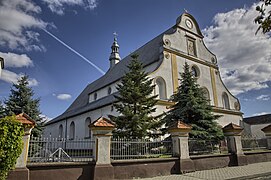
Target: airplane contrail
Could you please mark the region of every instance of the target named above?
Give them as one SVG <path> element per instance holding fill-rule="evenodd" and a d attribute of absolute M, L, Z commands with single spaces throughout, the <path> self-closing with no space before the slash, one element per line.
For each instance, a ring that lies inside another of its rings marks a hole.
<path fill-rule="evenodd" d="M 61 40 L 51 33 L 45 29 L 42 28 L 42 30 L 52 37 L 63 45 L 74 53 L 80 57 L 84 60 L 91 65 L 100 72 L 100 73 L 105 74 L 105 72 L 93 63 L 88 59 L 72 48 Z"/>

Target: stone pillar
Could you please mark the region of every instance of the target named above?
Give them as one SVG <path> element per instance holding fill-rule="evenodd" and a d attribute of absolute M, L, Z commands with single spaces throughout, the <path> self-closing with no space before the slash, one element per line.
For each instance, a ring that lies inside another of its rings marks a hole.
<path fill-rule="evenodd" d="M 18 180 L 16 179 L 25 180 L 29 180 L 29 171 L 27 167 L 26 168 L 28 153 L 29 143 L 31 131 L 34 127 L 35 125 L 35 121 L 32 120 L 27 114 L 23 113 L 20 114 L 16 116 L 16 120 L 22 123 L 24 128 L 23 143 L 23 147 L 22 152 L 18 158 L 15 166 L 15 170 L 9 172 L 8 180 Z"/>
<path fill-rule="evenodd" d="M 228 152 L 232 154 L 232 164 L 235 165 L 247 165 L 247 160 L 242 149 L 241 137 L 241 133 L 243 130 L 244 129 L 237 125 L 236 124 L 230 123 L 223 128 L 223 132 L 226 138 L 227 142 Z"/>
<path fill-rule="evenodd" d="M 181 121 L 177 121 L 170 126 L 168 130 L 171 135 L 172 139 L 173 147 L 173 156 L 178 157 L 179 157 L 180 161 L 180 172 L 183 173 L 188 172 L 195 171 L 194 164 L 189 155 L 189 149 L 188 144 L 189 132 L 191 131 L 192 127 L 186 124 Z"/>
<path fill-rule="evenodd" d="M 269 125 L 267 126 L 262 129 L 261 129 L 265 134 L 267 141 L 267 147 L 270 151 L 271 149 L 271 125 Z"/>
<path fill-rule="evenodd" d="M 115 124 L 111 121 L 110 120 L 103 117 L 101 117 L 92 123 L 91 123 L 89 127 L 93 133 L 93 136 L 95 140 L 95 147 L 93 150 L 94 159 L 96 163 L 94 174 L 94 179 L 113 179 L 114 177 L 114 170 L 111 164 L 110 153 L 111 139 L 112 135 L 112 131 L 115 127 Z"/>

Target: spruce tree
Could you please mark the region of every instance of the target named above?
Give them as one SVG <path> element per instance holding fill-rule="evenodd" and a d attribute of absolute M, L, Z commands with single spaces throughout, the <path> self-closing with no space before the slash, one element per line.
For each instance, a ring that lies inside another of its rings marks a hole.
<path fill-rule="evenodd" d="M 0 102 L 0 118 L 5 117 L 6 116 L 5 111 L 5 109 L 1 101 Z"/>
<path fill-rule="evenodd" d="M 185 62 L 184 68 L 184 72 L 180 73 L 181 77 L 180 81 L 180 85 L 178 88 L 176 93 L 172 95 L 171 100 L 176 103 L 173 105 L 171 110 L 166 114 L 165 121 L 167 126 L 168 126 L 175 121 L 181 120 L 181 121 L 192 126 L 192 131 L 189 135 L 194 138 L 205 139 L 215 139 L 217 140 L 222 138 L 223 134 L 221 129 L 218 125 L 216 121 L 220 116 L 212 114 L 212 109 L 208 101 L 204 95 L 204 91 L 197 83 L 195 78 L 192 73 L 189 69 L 189 65 Z"/>
<path fill-rule="evenodd" d="M 16 84 L 14 83 L 11 89 L 11 92 L 8 99 L 5 102 L 6 108 L 5 106 L 6 113 L 7 115 L 11 115 L 15 114 L 16 115 L 23 112 L 25 113 L 32 119 L 36 122 L 36 126 L 35 127 L 32 131 L 33 136 L 40 136 L 43 129 L 43 124 L 44 124 L 42 119 L 40 116 L 41 113 L 39 109 L 39 105 L 40 99 L 37 99 L 33 98 L 34 94 L 34 91 L 29 87 L 28 76 L 25 75 L 20 78 Z"/>
<path fill-rule="evenodd" d="M 152 85 L 152 79 L 147 78 L 147 73 L 143 70 L 143 66 L 141 62 L 137 58 L 139 57 L 136 55 L 131 55 L 132 59 L 129 65 L 127 66 L 129 70 L 121 79 L 121 83 L 117 85 L 117 90 L 119 91 L 119 95 L 115 96 L 118 102 L 113 105 L 120 114 L 118 117 L 110 117 L 116 124 L 116 129 L 114 132 L 114 136 L 129 138 L 142 138 L 151 137 L 153 134 L 150 132 L 160 127 L 160 122 L 155 118 L 151 114 L 156 111 L 155 105 L 158 101 L 154 99 L 157 97 L 152 95 L 155 85 Z"/>

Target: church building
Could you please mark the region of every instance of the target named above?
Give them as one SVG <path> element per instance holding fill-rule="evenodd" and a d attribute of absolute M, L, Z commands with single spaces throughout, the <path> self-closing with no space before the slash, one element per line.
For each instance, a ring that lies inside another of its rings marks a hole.
<path fill-rule="evenodd" d="M 144 69 L 153 80 L 155 87 L 154 94 L 158 94 L 158 102 L 156 106 L 156 111 L 153 115 L 155 116 L 167 111 L 173 103 L 169 101 L 171 95 L 176 91 L 179 84 L 178 78 L 180 78 L 179 72 L 183 72 L 183 68 L 185 61 L 189 64 L 192 72 L 197 79 L 197 81 L 202 88 L 204 88 L 206 97 L 210 100 L 210 105 L 212 106 L 214 114 L 223 115 L 217 121 L 221 126 L 225 126 L 231 122 L 239 125 L 242 120 L 242 112 L 240 112 L 240 104 L 237 98 L 233 96 L 225 86 L 221 79 L 216 56 L 205 46 L 199 26 L 194 17 L 186 12 L 176 19 L 176 24 L 147 43 L 132 53 L 139 55 L 138 59 L 143 63 Z M 128 70 L 127 66 L 131 60 L 130 54 L 121 60 L 119 52 L 119 46 L 115 37 L 111 47 L 112 51 L 109 58 L 110 68 L 103 76 L 88 85 L 64 113 L 47 123 L 44 134 L 45 136 L 60 137 L 65 137 L 70 139 L 79 138 L 90 138 L 91 134 L 88 125 L 97 119 L 102 116 L 107 117 L 111 114 L 117 117 L 118 113 L 113 107 L 113 103 L 116 102 L 114 96 L 117 92 L 116 86 L 120 83 L 120 80 Z"/>

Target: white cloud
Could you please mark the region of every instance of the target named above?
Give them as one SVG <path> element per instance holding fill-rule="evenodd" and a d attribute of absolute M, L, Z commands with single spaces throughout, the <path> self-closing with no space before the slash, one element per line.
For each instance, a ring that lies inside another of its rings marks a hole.
<path fill-rule="evenodd" d="M 271 80 L 271 53 L 270 49 L 271 45 L 271 40 L 270 36 L 259 33 L 255 35 L 258 25 L 254 24 L 254 19 L 258 14 L 255 9 L 257 4 L 255 4 L 248 8 L 235 9 L 226 13 L 219 13 L 214 18 L 214 25 L 206 28 L 203 31 L 206 44 L 212 52 L 218 56 L 218 61 L 223 80 L 232 93 L 237 94 L 249 91 L 250 90 L 256 90 L 268 87 L 267 82 Z"/>
<path fill-rule="evenodd" d="M 68 100 L 72 98 L 73 97 L 69 94 L 64 94 L 66 93 L 62 94 L 57 94 L 59 95 L 52 94 L 58 98 L 56 99 L 63 100 Z"/>
<path fill-rule="evenodd" d="M 13 49 L 18 49 L 30 51 L 31 50 L 35 50 L 44 51 L 44 46 L 40 45 L 39 40 L 39 33 L 32 30 L 35 28 L 46 28 L 47 23 L 41 20 L 40 18 L 36 17 L 41 12 L 41 8 L 31 1 L 27 0 L 1 0 L 0 13 L 0 20 L 1 18 L 0 25 L 0 46 L 4 46 Z"/>
<path fill-rule="evenodd" d="M 4 81 L 9 83 L 13 83 L 16 84 L 19 78 L 23 76 L 24 75 L 23 73 L 17 74 L 11 71 L 4 69 L 2 71 L 1 77 L 0 79 Z M 36 86 L 38 85 L 38 81 L 37 80 L 33 78 L 29 78 L 29 86 Z"/>
<path fill-rule="evenodd" d="M 261 113 L 256 113 L 251 116 L 258 116 L 263 115 L 270 114 L 270 112 L 259 112 Z"/>
<path fill-rule="evenodd" d="M 59 15 L 63 15 L 66 7 L 69 6 L 79 6 L 83 7 L 88 10 L 91 10 L 97 7 L 97 0 L 42 0 L 43 2 L 47 4 L 49 9 L 53 12 Z"/>
<path fill-rule="evenodd" d="M 26 67 L 33 66 L 33 61 L 25 54 L 17 54 L 9 52 L 7 53 L 0 52 L 0 57 L 4 58 L 5 66 L 6 67 Z"/>
<path fill-rule="evenodd" d="M 43 114 L 38 115 L 40 116 L 40 119 L 41 117 L 44 123 L 45 123 L 53 119 L 54 118 L 51 118 Z"/>
<path fill-rule="evenodd" d="M 261 100 L 266 101 L 270 99 L 270 96 L 268 95 L 261 95 L 255 98 L 258 100 Z"/>

